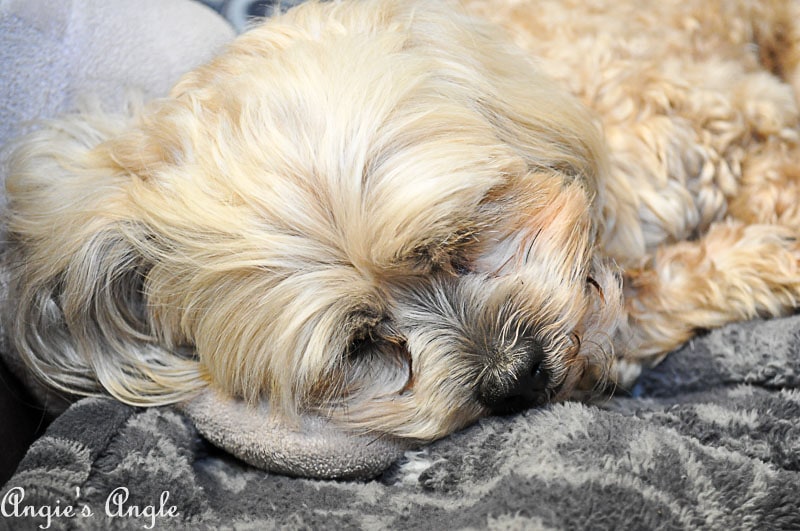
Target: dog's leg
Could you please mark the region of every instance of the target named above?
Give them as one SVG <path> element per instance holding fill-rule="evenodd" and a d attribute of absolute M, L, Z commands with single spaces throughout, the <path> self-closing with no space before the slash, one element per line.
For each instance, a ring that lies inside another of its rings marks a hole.
<path fill-rule="evenodd" d="M 691 338 L 697 330 L 719 327 L 727 323 L 762 316 L 776 316 L 788 314 L 800 303 L 800 244 L 797 240 L 797 231 L 786 226 L 764 224 L 748 225 L 738 220 L 717 223 L 701 240 L 677 243 L 660 249 L 647 267 L 626 273 L 626 292 L 629 334 L 618 347 L 629 362 L 653 362 Z"/>

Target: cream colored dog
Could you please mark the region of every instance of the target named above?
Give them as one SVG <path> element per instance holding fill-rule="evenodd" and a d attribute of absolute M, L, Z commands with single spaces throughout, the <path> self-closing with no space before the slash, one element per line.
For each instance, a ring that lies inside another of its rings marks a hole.
<path fill-rule="evenodd" d="M 289 420 L 306 411 L 321 414 L 344 429 L 422 441 L 436 439 L 491 413 L 511 411 L 563 398 L 594 383 L 628 383 L 643 363 L 653 363 L 701 329 L 749 318 L 790 313 L 800 301 L 800 163 L 797 92 L 800 88 L 800 2 L 789 0 L 754 2 L 742 0 L 574 1 L 477 0 L 460 7 L 433 1 L 365 0 L 305 4 L 242 35 L 222 56 L 182 78 L 169 96 L 121 117 L 87 112 L 56 121 L 25 139 L 15 153 L 8 182 L 12 310 L 6 320 L 18 353 L 36 376 L 57 389 L 80 394 L 107 393 L 134 405 L 159 405 L 188 399 L 209 386 L 252 402 L 268 400 L 274 412 Z M 510 37 L 483 18 L 504 25 Z"/>

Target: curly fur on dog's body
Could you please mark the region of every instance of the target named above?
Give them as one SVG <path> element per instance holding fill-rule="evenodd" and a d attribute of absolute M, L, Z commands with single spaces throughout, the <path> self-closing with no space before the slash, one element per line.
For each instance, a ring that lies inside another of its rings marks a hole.
<path fill-rule="evenodd" d="M 180 401 L 209 384 L 253 402 L 264 398 L 289 419 L 299 411 L 318 410 L 344 427 L 425 441 L 441 437 L 487 413 L 564 397 L 582 380 L 628 379 L 641 362 L 653 362 L 701 328 L 794 310 L 800 296 L 798 108 L 800 45 L 797 2 L 709 2 L 501 1 L 468 3 L 467 8 L 508 28 L 524 54 L 493 28 L 443 3 L 372 1 L 304 5 L 243 35 L 219 58 L 182 78 L 169 97 L 121 118 L 91 112 L 62 119 L 28 137 L 16 152 L 7 184 L 15 308 L 7 325 L 22 359 L 48 384 L 74 393 L 105 391 L 129 403 L 149 405 Z"/>

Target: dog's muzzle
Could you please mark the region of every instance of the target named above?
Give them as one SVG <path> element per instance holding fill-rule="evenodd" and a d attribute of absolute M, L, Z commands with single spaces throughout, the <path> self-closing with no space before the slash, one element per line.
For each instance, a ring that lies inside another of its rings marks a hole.
<path fill-rule="evenodd" d="M 544 365 L 544 354 L 540 345 L 533 343 L 526 348 L 523 356 L 516 356 L 511 360 L 494 357 L 489 358 L 487 366 L 478 382 L 477 395 L 480 403 L 491 410 L 493 414 L 509 414 L 543 404 L 547 401 L 547 388 L 549 380 L 549 372 Z"/>

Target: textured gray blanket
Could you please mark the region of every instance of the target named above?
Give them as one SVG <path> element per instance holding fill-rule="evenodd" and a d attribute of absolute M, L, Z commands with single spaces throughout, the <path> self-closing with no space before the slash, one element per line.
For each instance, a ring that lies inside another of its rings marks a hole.
<path fill-rule="evenodd" d="M 410 453 L 377 479 L 366 482 L 315 481 L 274 475 L 255 469 L 221 452 L 200 438 L 188 419 L 171 409 L 136 409 L 104 399 L 85 399 L 72 406 L 30 450 L 17 472 L 1 492 L 5 517 L 0 524 L 16 530 L 47 524 L 49 510 L 51 529 L 73 528 L 190 529 L 219 528 L 268 529 L 274 527 L 344 529 L 348 528 L 437 529 L 464 528 L 540 529 L 800 529 L 800 316 L 781 320 L 746 323 L 715 331 L 688 344 L 640 381 L 635 397 L 617 397 L 599 405 L 559 404 L 507 418 L 490 418 L 416 453 Z"/>

